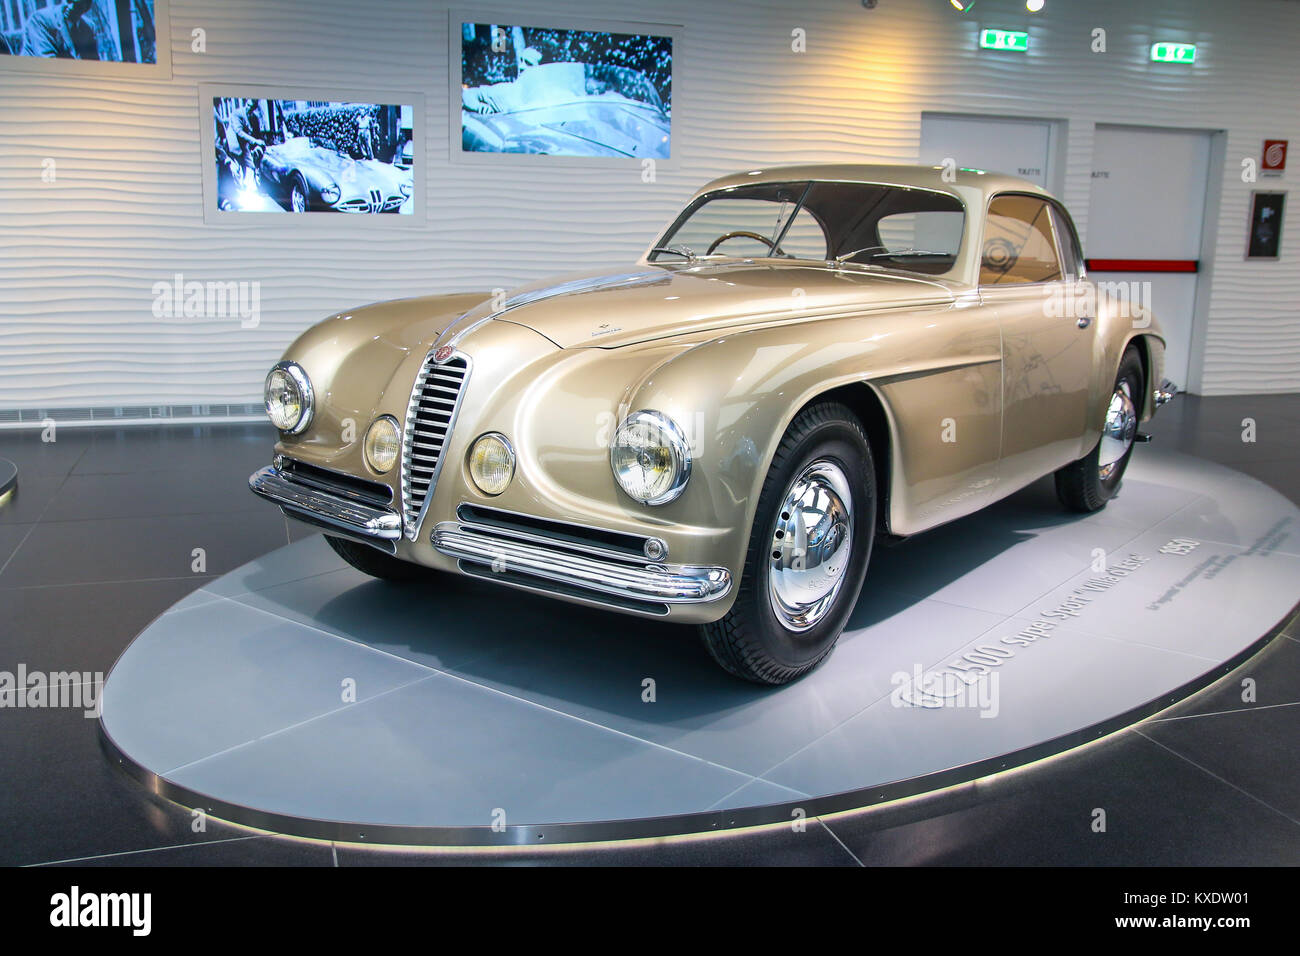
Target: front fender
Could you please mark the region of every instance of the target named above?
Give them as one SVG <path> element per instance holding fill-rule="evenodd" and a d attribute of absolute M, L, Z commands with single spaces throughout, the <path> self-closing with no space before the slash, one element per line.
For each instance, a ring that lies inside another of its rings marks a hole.
<path fill-rule="evenodd" d="M 628 391 L 622 403 L 624 410 L 655 409 L 672 416 L 690 437 L 695 458 L 691 481 L 679 499 L 651 510 L 657 518 L 720 529 L 708 561 L 740 573 L 759 496 L 778 444 L 796 414 L 817 396 L 858 383 L 870 388 L 882 405 L 890 435 L 890 522 L 904 534 L 977 509 L 990 495 L 1000 433 L 1000 356 L 998 331 L 973 312 L 967 317 L 945 305 L 931 309 L 909 309 L 868 316 L 853 316 L 725 335 L 671 357 Z M 951 417 L 964 440 L 945 444 L 941 424 Z M 943 322 L 927 321 L 946 312 Z"/>

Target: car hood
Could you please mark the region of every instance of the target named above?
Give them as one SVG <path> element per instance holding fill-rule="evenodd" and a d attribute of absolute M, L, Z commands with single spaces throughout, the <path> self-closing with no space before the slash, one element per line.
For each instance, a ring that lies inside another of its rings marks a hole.
<path fill-rule="evenodd" d="M 296 168 L 328 178 L 340 185 L 344 192 L 364 192 L 372 183 L 396 183 L 409 176 L 391 165 L 378 160 L 357 160 L 329 148 L 313 145 L 304 137 L 297 137 L 266 149 L 263 162 L 282 169 Z"/>
<path fill-rule="evenodd" d="M 486 296 L 481 293 L 464 293 L 393 300 L 355 308 L 331 316 L 306 330 L 290 346 L 283 356 L 304 366 L 314 384 L 328 383 L 329 390 L 352 395 L 373 395 L 379 383 L 387 382 L 399 365 L 414 355 L 423 358 L 441 333 Z"/>
<path fill-rule="evenodd" d="M 505 151 L 550 152 L 637 157 L 664 157 L 668 156 L 669 124 L 664 114 L 646 105 L 615 94 L 608 94 L 567 103 L 494 114 L 463 114 L 466 125 L 479 124 L 486 129 L 478 131 L 478 136 L 497 143 L 497 148 Z"/>
<path fill-rule="evenodd" d="M 820 264 L 732 260 L 726 262 L 673 265 L 649 264 L 621 272 L 580 273 L 515 289 L 503 302 L 487 302 L 467 313 L 449 332 L 453 335 L 471 324 L 490 319 L 515 323 L 533 330 L 563 348 L 597 347 L 611 348 L 668 337 L 889 308 L 950 304 L 963 287 L 956 283 L 894 272 L 828 268 Z"/>

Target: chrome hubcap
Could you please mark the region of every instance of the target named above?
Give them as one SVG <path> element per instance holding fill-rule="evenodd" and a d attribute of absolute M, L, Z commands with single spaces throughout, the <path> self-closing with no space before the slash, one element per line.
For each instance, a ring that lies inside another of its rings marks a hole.
<path fill-rule="evenodd" d="M 844 582 L 852 548 L 851 494 L 849 481 L 839 466 L 828 460 L 817 460 L 808 465 L 792 482 L 782 499 L 768 555 L 770 603 L 780 622 L 791 631 L 803 631 L 813 627 L 829 612 Z"/>
<path fill-rule="evenodd" d="M 1129 382 L 1123 381 L 1118 384 L 1110 402 L 1099 448 L 1099 476 L 1103 481 L 1109 479 L 1134 443 L 1137 427 L 1137 411 L 1131 396 Z"/>

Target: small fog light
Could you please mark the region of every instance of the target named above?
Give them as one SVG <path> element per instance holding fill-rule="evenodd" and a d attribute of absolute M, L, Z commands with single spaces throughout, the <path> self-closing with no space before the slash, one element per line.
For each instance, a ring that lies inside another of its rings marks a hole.
<path fill-rule="evenodd" d="M 515 455 L 512 447 L 504 435 L 497 433 L 489 433 L 477 438 L 471 449 L 469 459 L 469 470 L 474 483 L 484 494 L 492 496 L 498 495 L 505 491 L 512 479 L 515 465 Z"/>
<path fill-rule="evenodd" d="M 643 545 L 643 552 L 648 559 L 655 561 L 661 560 L 667 555 L 668 549 L 666 544 L 662 539 L 656 538 L 647 538 Z"/>
<path fill-rule="evenodd" d="M 384 474 L 391 470 L 398 459 L 401 443 L 400 428 L 396 420 L 390 416 L 384 416 L 375 420 L 367 431 L 363 447 L 364 455 L 368 465 L 377 473 Z"/>

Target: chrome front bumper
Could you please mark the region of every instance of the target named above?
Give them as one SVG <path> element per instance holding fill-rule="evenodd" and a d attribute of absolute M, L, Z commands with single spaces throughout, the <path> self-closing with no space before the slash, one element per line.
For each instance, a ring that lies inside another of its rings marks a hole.
<path fill-rule="evenodd" d="M 457 559 L 462 572 L 533 590 L 572 597 L 625 610 L 662 616 L 668 613 L 667 605 L 709 602 L 724 597 L 731 589 L 732 577 L 726 568 L 654 563 L 643 557 L 525 531 L 459 521 L 438 523 L 431 534 L 431 544 L 439 553 Z"/>
<path fill-rule="evenodd" d="M 326 488 L 303 481 L 273 466 L 267 466 L 249 477 L 250 490 L 280 506 L 287 515 L 321 527 L 331 533 L 376 545 L 385 550 L 395 551 L 394 543 L 401 535 L 401 519 L 394 510 L 382 507 L 358 494 L 352 494 L 343 489 Z"/>
<path fill-rule="evenodd" d="M 517 587 L 636 613 L 663 616 L 669 614 L 669 605 L 701 604 L 725 597 L 732 587 L 732 575 L 726 568 L 662 563 L 646 557 L 646 553 L 666 553 L 660 539 L 588 528 L 464 505 L 457 512 L 462 520 L 439 522 L 429 537 L 435 551 L 457 561 L 460 572 Z M 283 461 L 284 467 L 268 466 L 249 477 L 250 490 L 280 506 L 287 515 L 322 528 L 327 533 L 363 542 L 394 555 L 403 532 L 399 512 L 343 484 L 349 477 L 320 471 L 296 474 L 303 466 Z"/>
<path fill-rule="evenodd" d="M 1154 395 L 1155 408 L 1158 408 L 1170 402 L 1175 396 L 1178 390 L 1177 386 L 1168 379 L 1164 379 L 1161 383 L 1160 387 L 1155 390 Z"/>

